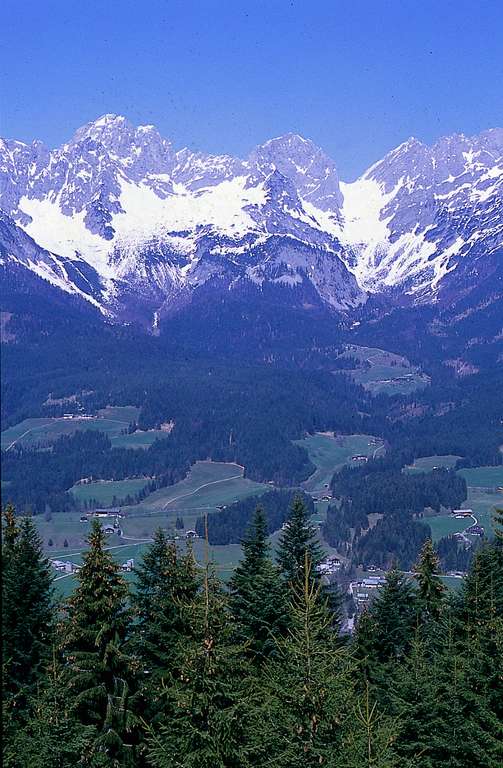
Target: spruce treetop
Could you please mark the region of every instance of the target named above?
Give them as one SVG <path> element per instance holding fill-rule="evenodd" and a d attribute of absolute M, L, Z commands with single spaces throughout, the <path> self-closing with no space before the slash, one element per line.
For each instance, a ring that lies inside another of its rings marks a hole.
<path fill-rule="evenodd" d="M 495 508 L 493 515 L 493 524 L 496 541 L 503 545 L 503 509 Z"/>
<path fill-rule="evenodd" d="M 16 521 L 15 510 L 12 504 L 8 504 L 3 511 L 2 509 L 2 548 L 3 554 L 12 549 L 19 533 L 19 528 Z"/>
<path fill-rule="evenodd" d="M 306 552 L 309 560 L 311 577 L 315 578 L 316 568 L 323 558 L 323 552 L 318 540 L 317 532 L 315 526 L 309 521 L 307 509 L 300 495 L 296 495 L 292 503 L 290 514 L 280 540 L 277 556 L 278 563 L 288 582 L 293 583 L 297 580 L 303 581 Z"/>
<path fill-rule="evenodd" d="M 269 555 L 269 546 L 267 542 L 267 522 L 262 508 L 257 508 L 248 532 L 242 543 L 244 557 L 236 569 L 230 581 L 230 606 L 236 625 L 235 633 L 237 641 L 247 643 L 247 650 L 254 661 L 260 662 L 275 650 L 275 638 L 284 634 L 288 623 L 286 588 L 278 568 L 273 563 Z"/>
<path fill-rule="evenodd" d="M 440 570 L 440 562 L 431 539 L 427 539 L 423 546 L 417 563 L 414 568 L 418 584 L 418 600 L 421 609 L 432 617 L 438 617 L 440 613 L 444 598 L 446 589 L 439 576 Z"/>

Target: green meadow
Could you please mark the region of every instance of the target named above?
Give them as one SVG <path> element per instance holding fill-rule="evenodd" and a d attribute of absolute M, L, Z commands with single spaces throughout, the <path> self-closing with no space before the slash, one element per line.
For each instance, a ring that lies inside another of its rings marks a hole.
<path fill-rule="evenodd" d="M 139 408 L 132 406 L 110 406 L 99 411 L 97 415 L 89 418 L 76 417 L 72 418 L 33 418 L 27 419 L 6 430 L 1 433 L 1 450 L 7 450 L 16 445 L 31 447 L 39 445 L 43 447 L 54 442 L 63 435 L 70 435 L 78 431 L 90 430 L 103 432 L 110 438 L 112 446 L 136 449 L 147 448 L 159 439 L 166 439 L 168 435 L 167 431 L 159 430 L 137 431 L 131 434 L 123 434 L 130 424 L 136 421 L 139 415 Z"/>
<path fill-rule="evenodd" d="M 454 468 L 457 462 L 460 457 L 455 455 L 434 455 L 416 459 L 413 464 L 404 468 L 404 472 L 413 473 L 429 472 L 438 468 L 443 468 L 450 469 Z"/>
<path fill-rule="evenodd" d="M 497 466 L 487 466 L 472 468 L 466 468 L 458 470 L 458 474 L 465 478 L 467 485 L 471 487 L 488 488 L 494 488 L 503 487 L 503 465 Z"/>
<path fill-rule="evenodd" d="M 306 449 L 311 461 L 316 467 L 315 472 L 301 485 L 308 493 L 319 493 L 326 490 L 325 486 L 329 485 L 334 473 L 346 464 L 352 464 L 351 459 L 353 455 L 378 456 L 384 451 L 384 445 L 382 441 L 367 435 L 335 435 L 327 433 L 317 433 L 307 436 L 301 440 L 293 441 Z"/>
<path fill-rule="evenodd" d="M 101 480 L 83 484 L 76 484 L 70 489 L 70 493 L 80 502 L 96 500 L 99 505 L 110 506 L 113 502 L 114 497 L 118 500 L 123 500 L 129 495 L 133 496 L 147 486 L 149 480 L 144 478 L 142 479 L 133 479 L 116 481 L 106 480 Z"/>
<path fill-rule="evenodd" d="M 429 383 L 428 377 L 421 373 L 419 369 L 411 365 L 406 358 L 391 352 L 377 348 L 372 348 L 355 345 L 350 345 L 340 357 L 350 357 L 355 358 L 361 363 L 361 367 L 347 372 L 360 384 L 373 394 L 407 394 L 425 386 Z"/>

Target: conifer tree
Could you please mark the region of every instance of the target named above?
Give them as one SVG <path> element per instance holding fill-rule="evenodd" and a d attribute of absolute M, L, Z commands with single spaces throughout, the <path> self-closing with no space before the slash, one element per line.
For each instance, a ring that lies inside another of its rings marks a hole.
<path fill-rule="evenodd" d="M 247 768 L 246 732 L 250 716 L 248 687 L 249 667 L 243 656 L 243 649 L 233 642 L 229 613 L 224 595 L 211 566 L 207 564 L 202 588 L 193 603 L 186 606 L 192 627 L 192 636 L 181 639 L 180 655 L 182 662 L 179 675 L 168 684 L 164 692 L 172 714 L 158 729 L 149 728 L 149 759 L 154 768 Z"/>
<path fill-rule="evenodd" d="M 375 637 L 376 629 L 375 622 L 371 612 L 366 608 L 360 615 L 357 621 L 352 646 L 352 650 L 355 658 L 359 663 L 359 670 L 365 682 L 374 679 L 374 675 L 377 665 L 377 646 Z"/>
<path fill-rule="evenodd" d="M 459 621 L 458 633 L 463 642 L 470 644 L 473 659 L 477 659 L 478 675 L 486 683 L 491 710 L 503 721 L 503 547 L 485 544 L 476 552 L 469 571 L 464 581 L 461 596 L 461 604 L 458 617 Z"/>
<path fill-rule="evenodd" d="M 83 726 L 75 717 L 73 704 L 68 695 L 65 673 L 62 668 L 54 648 L 51 663 L 46 670 L 39 687 L 30 704 L 30 714 L 25 725 L 20 729 L 4 754 L 4 768 L 73 768 L 78 765 L 89 765 L 90 748 L 96 736 L 95 728 L 91 726 Z"/>
<path fill-rule="evenodd" d="M 442 765 L 457 768 L 497 768 L 503 759 L 503 730 L 501 722 L 490 709 L 484 683 L 477 669 L 476 675 L 471 644 L 456 645 L 452 626 L 448 623 L 444 628 L 445 641 L 443 647 L 432 652 L 427 639 L 419 631 L 413 641 L 409 657 L 396 668 L 392 690 L 392 705 L 401 725 L 396 746 L 398 753 L 418 768 L 437 768 Z"/>
<path fill-rule="evenodd" d="M 8 506 L 4 514 L 2 553 L 2 647 L 4 714 L 9 711 L 15 720 L 22 717 L 27 698 L 34 689 L 42 667 L 49 651 L 53 626 L 52 599 L 52 577 L 48 562 L 43 555 L 41 541 L 31 519 L 25 516 L 17 525 L 13 508 Z"/>
<path fill-rule="evenodd" d="M 386 574 L 385 583 L 379 591 L 375 600 L 370 609 L 376 626 L 375 638 L 379 657 L 382 661 L 397 658 L 404 654 L 411 640 L 415 619 L 415 593 L 409 580 L 397 568 L 393 568 Z"/>
<path fill-rule="evenodd" d="M 379 590 L 377 595 L 367 612 L 364 621 L 369 626 L 357 631 L 357 641 L 362 643 L 362 635 L 365 635 L 365 647 L 358 650 L 359 656 L 364 662 L 364 670 L 366 678 L 370 683 L 378 686 L 382 700 L 387 701 L 387 680 L 393 665 L 407 653 L 413 636 L 416 619 L 415 596 L 410 581 L 395 567 L 387 573 L 385 583 Z"/>
<path fill-rule="evenodd" d="M 503 509 L 498 508 L 494 510 L 493 517 L 493 525 L 496 542 L 503 546 Z"/>
<path fill-rule="evenodd" d="M 418 562 L 414 568 L 418 584 L 417 599 L 417 603 L 418 609 L 423 617 L 427 617 L 435 619 L 439 618 L 444 603 L 445 593 L 445 587 L 438 574 L 440 570 L 439 559 L 432 542 L 431 539 L 427 539 L 424 544 L 421 551 Z"/>
<path fill-rule="evenodd" d="M 137 583 L 133 601 L 135 625 L 130 647 L 141 660 L 145 673 L 142 694 L 144 705 L 143 715 L 153 722 L 165 710 L 166 700 L 161 694 L 166 679 L 177 672 L 177 657 L 182 639 L 190 634 L 191 630 L 187 605 L 194 600 L 200 585 L 190 543 L 186 555 L 180 556 L 174 542 L 170 542 L 162 530 L 158 529 L 155 533 L 153 543 L 145 552 L 141 563 L 136 570 Z"/>
<path fill-rule="evenodd" d="M 396 753 L 395 744 L 399 726 L 395 719 L 389 717 L 378 710 L 377 702 L 372 700 L 369 683 L 367 681 L 363 693 L 356 701 L 350 721 L 349 734 L 344 740 L 340 763 L 341 767 L 348 768 L 413 768 L 413 762 L 406 761 Z"/>
<path fill-rule="evenodd" d="M 68 691 L 74 702 L 75 713 L 82 724 L 95 726 L 97 735 L 93 745 L 93 760 L 98 764 L 102 759 L 105 765 L 134 766 L 137 752 L 137 721 L 132 708 L 132 695 L 134 691 L 135 667 L 134 660 L 126 655 L 125 648 L 130 619 L 127 607 L 128 589 L 116 563 L 105 547 L 105 535 L 100 523 L 94 519 L 89 539 L 89 549 L 84 556 L 82 566 L 78 573 L 78 585 L 67 605 L 67 614 L 63 626 L 63 648 Z"/>
<path fill-rule="evenodd" d="M 340 646 L 332 626 L 332 618 L 325 601 L 320 595 L 320 587 L 311 576 L 308 557 L 305 553 L 304 578 L 302 582 L 296 581 L 293 590 L 291 606 L 291 628 L 287 637 L 278 641 L 278 654 L 267 662 L 259 687 L 260 713 L 253 764 L 261 766 L 272 765 L 282 768 L 306 768 L 322 765 L 329 767 L 340 765 L 341 751 L 348 729 L 348 720 L 352 705 L 352 667 L 348 651 Z"/>
<path fill-rule="evenodd" d="M 2 512 L 2 557 L 3 567 L 5 567 L 7 559 L 12 552 L 19 533 L 19 528 L 16 521 L 15 510 L 12 504 L 8 504 Z"/>
<path fill-rule="evenodd" d="M 241 543 L 244 556 L 234 573 L 230 582 L 230 605 L 236 626 L 236 635 L 238 643 L 245 643 L 252 658 L 260 662 L 275 650 L 275 638 L 285 634 L 288 623 L 287 593 L 279 572 L 270 559 L 267 538 L 267 524 L 263 510 L 258 507 L 246 537 Z"/>
<path fill-rule="evenodd" d="M 296 495 L 292 503 L 290 514 L 280 540 L 277 555 L 278 563 L 287 581 L 291 584 L 297 581 L 304 582 L 304 568 L 306 552 L 310 565 L 311 578 L 315 578 L 317 567 L 323 558 L 323 553 L 318 540 L 317 532 L 313 524 L 309 521 L 307 509 L 300 495 Z"/>

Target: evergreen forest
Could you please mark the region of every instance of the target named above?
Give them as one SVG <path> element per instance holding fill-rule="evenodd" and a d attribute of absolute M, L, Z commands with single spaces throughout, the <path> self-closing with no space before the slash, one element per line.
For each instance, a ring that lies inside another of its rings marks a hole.
<path fill-rule="evenodd" d="M 189 543 L 181 549 L 160 528 L 136 568 L 133 582 L 127 582 L 111 555 L 100 522 L 94 520 L 74 593 L 66 600 L 56 600 L 49 567 L 31 516 L 18 516 L 10 505 L 2 513 L 2 600 L 3 764 L 8 768 L 175 768 L 301 768 L 319 766 L 338 768 L 497 768 L 503 763 L 503 512 L 494 514 L 495 539 L 478 548 L 459 592 L 448 591 L 439 575 L 439 556 L 430 539 L 425 540 L 410 577 L 392 565 L 374 599 L 358 614 L 353 632 L 341 632 L 341 594 L 318 574 L 323 554 L 302 496 L 290 500 L 276 553 L 269 550 L 267 514 L 258 506 L 242 539 L 242 559 L 228 583 L 223 584 L 209 558 L 197 563 Z"/>

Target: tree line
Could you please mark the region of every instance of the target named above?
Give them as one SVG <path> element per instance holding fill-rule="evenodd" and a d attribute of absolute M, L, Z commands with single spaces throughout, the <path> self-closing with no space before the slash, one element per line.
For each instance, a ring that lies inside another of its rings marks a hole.
<path fill-rule="evenodd" d="M 503 653 L 503 512 L 495 516 L 496 541 L 479 549 L 459 594 L 448 593 L 438 575 L 438 558 L 430 540 L 424 544 L 412 582 L 392 567 L 371 606 L 360 615 L 353 637 L 341 634 L 340 600 L 323 585 L 316 569 L 323 555 L 301 498 L 294 499 L 275 559 L 268 548 L 266 515 L 258 508 L 243 542 L 243 556 L 228 585 L 222 585 L 210 560 L 197 564 L 190 547 L 181 553 L 160 529 L 136 569 L 136 584 L 131 590 L 110 554 L 99 522 L 94 521 L 73 595 L 59 603 L 54 600 L 51 574 L 31 517 L 17 518 L 11 506 L 3 514 L 2 562 L 3 680 L 3 761 L 7 768 L 73 768 L 78 765 L 93 768 L 175 768 L 245 768 L 325 766 L 332 768 L 473 768 L 498 768 L 503 757 Z"/>
<path fill-rule="evenodd" d="M 412 565 L 423 542 L 431 536 L 431 530 L 423 516 L 424 509 L 428 507 L 438 513 L 443 508 L 459 508 L 467 495 L 466 481 L 452 470 L 440 469 L 427 473 L 409 474 L 403 472 L 404 451 L 393 451 L 388 455 L 369 462 L 360 468 L 345 467 L 333 476 L 331 483 L 332 490 L 337 496 L 338 502 L 329 506 L 323 530 L 326 541 L 346 554 L 352 553 L 353 562 L 389 567 L 393 560 L 400 558 L 400 564 L 407 569 Z M 370 515 L 379 515 L 374 525 L 370 527 Z"/>

